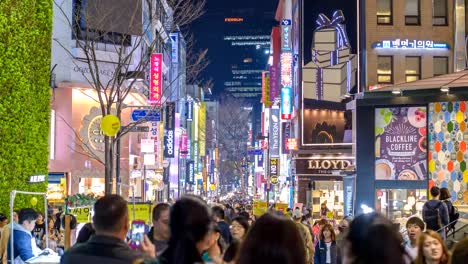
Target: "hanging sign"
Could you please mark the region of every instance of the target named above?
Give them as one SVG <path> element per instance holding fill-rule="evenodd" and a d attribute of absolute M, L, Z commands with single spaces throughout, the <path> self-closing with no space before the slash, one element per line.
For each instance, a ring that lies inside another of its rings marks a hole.
<path fill-rule="evenodd" d="M 174 102 L 170 102 L 166 104 L 166 110 L 165 115 L 166 113 L 164 132 L 164 157 L 167 158 L 174 158 L 174 154 L 175 150 L 174 146 L 175 138 L 175 104 Z"/>
<path fill-rule="evenodd" d="M 281 118 L 284 120 L 290 120 L 292 117 L 292 91 L 291 87 L 286 87 L 281 89 Z"/>
<path fill-rule="evenodd" d="M 151 55 L 150 67 L 150 85 L 149 104 L 155 106 L 161 106 L 162 88 L 162 80 L 163 82 L 162 73 L 162 54 L 158 53 Z"/>

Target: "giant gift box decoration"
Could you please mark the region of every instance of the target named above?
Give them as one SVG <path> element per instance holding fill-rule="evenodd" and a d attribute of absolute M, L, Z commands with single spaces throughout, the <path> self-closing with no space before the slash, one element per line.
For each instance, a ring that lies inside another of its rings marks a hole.
<path fill-rule="evenodd" d="M 333 15 L 331 21 L 325 14 L 320 14 L 316 22 L 318 26 L 314 32 L 313 46 L 312 51 L 312 61 L 304 66 L 303 72 L 304 86 L 304 98 L 332 101 L 341 102 L 341 96 L 349 92 L 352 87 L 356 84 L 356 78 L 357 60 L 356 55 L 350 53 L 350 46 L 347 34 L 343 23 L 345 20 L 343 13 L 338 10 Z"/>

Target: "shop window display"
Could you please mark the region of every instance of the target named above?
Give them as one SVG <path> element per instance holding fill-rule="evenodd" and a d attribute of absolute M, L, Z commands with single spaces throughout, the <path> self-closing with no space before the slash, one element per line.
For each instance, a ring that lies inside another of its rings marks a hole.
<path fill-rule="evenodd" d="M 387 217 L 395 223 L 400 224 L 400 226 L 404 226 L 407 218 L 414 215 L 422 216 L 422 209 L 424 204 L 427 200 L 427 191 L 423 189 L 377 189 L 376 192 L 376 202 L 375 207 L 376 211 L 381 213 Z"/>

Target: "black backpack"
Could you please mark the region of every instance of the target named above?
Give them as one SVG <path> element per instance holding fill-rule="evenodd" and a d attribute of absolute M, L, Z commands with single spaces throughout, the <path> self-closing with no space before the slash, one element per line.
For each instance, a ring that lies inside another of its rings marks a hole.
<path fill-rule="evenodd" d="M 427 202 L 424 206 L 425 208 L 423 216 L 423 219 L 426 224 L 426 228 L 435 231 L 437 231 L 442 228 L 442 224 L 440 216 L 439 210 L 443 203 L 442 202 L 438 202 L 434 207 L 431 207 Z"/>
<path fill-rule="evenodd" d="M 460 215 L 457 208 L 451 203 L 452 202 L 447 200 L 445 201 L 444 201 L 448 209 L 449 215 L 449 223 L 450 223 L 448 227 L 449 230 L 454 230 L 455 228 L 455 226 Z"/>

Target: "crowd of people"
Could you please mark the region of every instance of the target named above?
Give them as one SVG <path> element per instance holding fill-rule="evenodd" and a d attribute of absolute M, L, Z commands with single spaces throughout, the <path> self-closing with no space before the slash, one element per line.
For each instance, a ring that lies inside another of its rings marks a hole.
<path fill-rule="evenodd" d="M 101 198 L 94 204 L 93 221 L 81 228 L 74 246 L 64 252 L 60 262 L 66 264 L 85 263 L 89 264 L 101 263 L 176 264 L 211 263 L 220 264 L 246 264 L 263 263 L 296 264 L 323 264 L 400 263 L 431 264 L 466 263 L 468 252 L 468 240 L 459 242 L 451 255 L 444 242 L 446 228 L 450 221 L 450 210 L 443 198 L 444 191 L 437 188 L 431 188 L 432 199 L 424 205 L 423 219 L 416 216 L 409 218 L 406 224 L 406 235 L 399 232 L 389 220 L 377 213 L 362 214 L 354 219 L 344 218 L 338 223 L 328 220 L 324 217 L 314 222 L 310 211 L 297 207 L 285 212 L 272 210 L 261 216 L 253 216 L 251 206 L 224 204 L 215 204 L 211 206 L 199 197 L 191 195 L 184 196 L 173 204 L 160 203 L 155 206 L 152 213 L 152 226 L 139 242 L 136 249 L 132 247 L 131 230 L 127 201 L 118 195 L 108 195 Z M 44 247 L 45 226 L 43 216 L 32 209 L 26 208 L 17 212 L 17 218 L 9 225 L 6 216 L 0 214 L 0 253 L 4 258 L 2 263 L 8 263 L 5 257 L 11 257 L 8 238 L 12 228 L 14 233 L 13 257 L 21 263 L 36 255 L 39 250 Z M 61 233 L 55 222 L 57 216 L 53 213 L 48 223 L 50 241 L 56 241 L 55 250 L 60 249 Z M 436 219 L 439 225 L 430 222 Z M 437 216 L 432 212 L 436 207 Z"/>

